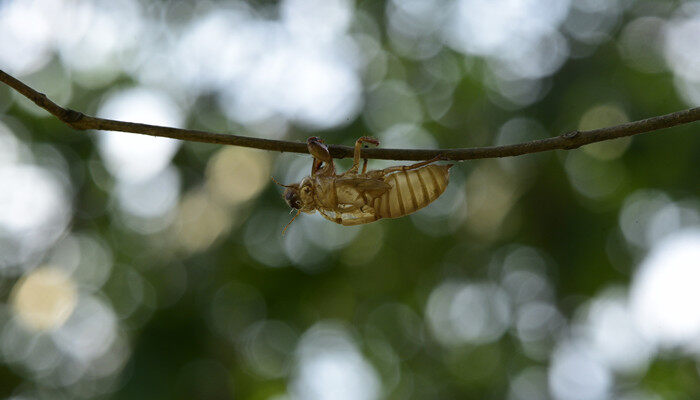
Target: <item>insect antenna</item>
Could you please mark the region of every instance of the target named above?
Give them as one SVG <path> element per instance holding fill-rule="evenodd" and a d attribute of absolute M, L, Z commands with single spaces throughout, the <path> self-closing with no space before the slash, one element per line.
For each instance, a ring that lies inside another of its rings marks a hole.
<path fill-rule="evenodd" d="M 277 181 L 276 181 L 274 177 L 270 176 L 271 178 L 274 182 L 275 183 L 280 186 L 285 187 L 289 187 L 292 185 L 286 185 L 282 184 Z"/>
<path fill-rule="evenodd" d="M 298 210 L 294 217 L 292 219 L 284 228 L 282 232 L 282 235 L 284 235 L 286 230 L 296 218 L 299 214 L 300 214 L 301 210 Z"/>

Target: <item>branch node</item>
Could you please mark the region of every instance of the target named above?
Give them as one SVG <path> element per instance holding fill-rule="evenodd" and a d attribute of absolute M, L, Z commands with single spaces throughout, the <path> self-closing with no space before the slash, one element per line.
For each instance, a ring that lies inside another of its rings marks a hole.
<path fill-rule="evenodd" d="M 580 131 L 579 130 L 575 130 L 563 134 L 561 135 L 564 139 L 571 140 L 576 138 L 580 135 Z"/>
<path fill-rule="evenodd" d="M 35 101 L 40 107 L 45 108 L 48 100 L 48 98 L 45 93 L 38 92 L 35 97 Z"/>
<path fill-rule="evenodd" d="M 577 143 L 576 141 L 579 137 L 581 132 L 578 130 L 574 130 L 561 135 L 559 136 L 567 142 L 563 147 L 564 149 L 568 150 L 575 149 L 581 146 L 581 143 Z"/>
<path fill-rule="evenodd" d="M 62 114 L 61 119 L 62 121 L 72 125 L 76 122 L 83 118 L 84 114 L 78 111 L 70 109 L 66 109 L 64 114 Z"/>

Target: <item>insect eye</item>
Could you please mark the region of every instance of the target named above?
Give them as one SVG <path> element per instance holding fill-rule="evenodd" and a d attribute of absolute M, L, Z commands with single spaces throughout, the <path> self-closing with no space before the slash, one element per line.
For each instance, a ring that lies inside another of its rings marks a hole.
<path fill-rule="evenodd" d="M 284 196 L 284 198 L 288 205 L 293 208 L 297 209 L 301 208 L 301 202 L 299 198 L 298 194 L 295 189 L 289 188 L 285 191 Z"/>
<path fill-rule="evenodd" d="M 301 207 L 301 202 L 298 200 L 294 199 L 290 201 L 288 201 L 288 205 L 293 208 L 296 209 L 300 209 Z"/>

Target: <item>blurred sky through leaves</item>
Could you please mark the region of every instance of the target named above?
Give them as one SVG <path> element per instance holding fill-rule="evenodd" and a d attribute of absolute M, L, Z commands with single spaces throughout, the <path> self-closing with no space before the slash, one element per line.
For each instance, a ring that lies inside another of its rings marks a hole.
<path fill-rule="evenodd" d="M 112 132 L 75 132 L 4 85 L 0 88 L 0 399 L 139 398 L 233 398 L 281 400 L 478 398 L 578 400 L 692 398 L 700 396 L 700 142 L 697 123 L 658 133 L 594 144 L 575 150 L 460 163 L 451 170 L 451 184 L 439 201 L 409 217 L 346 228 L 305 214 L 280 235 L 291 216 L 271 178 L 293 183 L 310 172 L 310 157 Z M 386 147 L 424 148 L 502 145 L 552 136 L 566 131 L 604 127 L 700 105 L 700 1 L 633 0 L 286 0 L 278 2 L 130 0 L 0 0 L 0 66 L 62 105 L 105 118 L 300 141 L 311 135 L 348 145 L 364 134 L 379 138 Z M 374 169 L 397 164 L 371 160 Z"/>

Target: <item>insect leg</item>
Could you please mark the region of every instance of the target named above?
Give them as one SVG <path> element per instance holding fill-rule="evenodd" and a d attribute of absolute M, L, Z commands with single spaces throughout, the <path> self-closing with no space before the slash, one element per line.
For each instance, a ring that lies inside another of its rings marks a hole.
<path fill-rule="evenodd" d="M 330 221 L 334 222 L 338 224 L 342 224 L 342 218 L 338 217 L 333 217 L 324 212 L 322 209 L 318 209 L 317 211 L 325 218 Z"/>
<path fill-rule="evenodd" d="M 329 152 L 327 147 L 323 144 L 323 140 L 317 137 L 309 137 L 307 140 L 307 148 L 309 152 L 314 158 L 312 165 L 312 170 L 311 174 L 314 175 L 320 170 L 324 162 L 329 166 L 331 171 L 335 172 L 335 168 L 333 160 Z"/>
<path fill-rule="evenodd" d="M 357 139 L 355 144 L 354 151 L 353 163 L 352 167 L 348 171 L 348 173 L 355 174 L 358 172 L 359 166 L 361 149 L 364 142 L 370 143 L 376 146 L 380 145 L 379 144 L 379 140 L 369 137 L 361 137 Z M 365 164 L 363 167 L 363 174 L 366 170 L 367 161 L 365 159 Z"/>
<path fill-rule="evenodd" d="M 370 214 L 361 217 L 353 218 L 343 218 L 342 213 L 336 212 L 332 212 L 332 215 L 330 215 L 321 209 L 317 210 L 324 218 L 328 220 L 344 226 L 350 226 L 364 224 L 376 221 L 382 218 L 378 216 L 373 208 L 367 206 L 363 206 L 362 211 Z M 344 213 L 351 210 L 342 210 Z"/>
<path fill-rule="evenodd" d="M 398 171 L 404 171 L 416 169 L 430 164 L 444 159 L 443 155 L 439 155 L 431 159 L 424 161 L 409 165 L 401 166 L 397 166 L 385 168 L 385 169 L 381 171 L 385 174 Z"/>
<path fill-rule="evenodd" d="M 340 223 L 344 226 L 350 226 L 364 224 L 376 221 L 380 218 L 375 214 L 371 214 L 373 215 L 362 216 L 364 217 L 346 219 L 342 219 Z"/>

